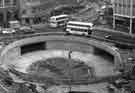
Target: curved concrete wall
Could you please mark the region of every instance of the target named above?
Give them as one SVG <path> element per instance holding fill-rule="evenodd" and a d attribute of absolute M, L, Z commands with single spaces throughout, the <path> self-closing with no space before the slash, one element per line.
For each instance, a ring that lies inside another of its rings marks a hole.
<path fill-rule="evenodd" d="M 114 62 L 115 60 L 114 64 L 115 64 L 117 68 L 117 65 L 121 64 L 122 61 L 121 60 L 120 54 L 112 47 L 100 42 L 88 39 L 89 38 L 85 38 L 73 36 L 55 35 L 52 35 L 50 36 L 39 36 L 28 38 L 27 38 L 20 40 L 14 42 L 10 44 L 4 48 L 1 54 L 1 64 L 6 61 L 10 62 L 12 59 L 17 57 L 21 56 L 20 49 L 21 46 L 26 45 L 33 43 L 42 42 L 48 42 L 55 41 L 66 42 L 79 43 L 77 44 L 81 43 L 81 45 L 85 45 L 85 46 L 84 50 L 85 48 L 88 49 L 84 51 L 86 51 L 92 49 L 87 47 L 89 46 L 89 47 L 93 46 L 97 48 L 101 49 L 109 53 L 114 56 Z M 15 53 L 14 54 L 14 55 L 11 54 Z M 10 55 L 12 56 L 7 56 Z M 54 46 L 53 48 L 55 48 Z M 81 46 L 80 48 L 82 48 Z M 79 48 L 78 49 L 79 51 Z"/>

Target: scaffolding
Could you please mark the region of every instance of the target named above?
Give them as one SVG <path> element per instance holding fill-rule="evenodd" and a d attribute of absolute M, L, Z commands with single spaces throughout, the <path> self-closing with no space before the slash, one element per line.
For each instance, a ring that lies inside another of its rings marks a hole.
<path fill-rule="evenodd" d="M 133 34 L 133 21 L 135 18 L 135 5 L 134 7 L 135 0 L 114 0 L 113 7 L 113 28 L 116 29 L 116 17 L 123 18 L 125 18 L 129 20 L 129 29 L 128 33 L 131 34 Z M 125 21 L 127 21 L 126 19 Z"/>

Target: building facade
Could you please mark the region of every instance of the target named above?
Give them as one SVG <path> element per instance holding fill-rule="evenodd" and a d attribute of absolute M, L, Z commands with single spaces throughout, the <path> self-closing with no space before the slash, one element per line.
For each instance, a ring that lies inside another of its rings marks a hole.
<path fill-rule="evenodd" d="M 123 21 L 120 23 L 125 23 L 122 25 L 125 25 L 128 29 L 128 33 L 131 34 L 135 33 L 134 29 L 135 23 L 134 24 L 135 16 L 135 5 L 134 7 L 135 3 L 135 0 L 114 0 L 113 5 L 114 7 L 113 12 L 114 10 L 113 17 L 113 28 L 117 28 L 117 25 L 115 25 L 119 22 L 117 21 Z"/>
<path fill-rule="evenodd" d="M 19 13 L 18 15 L 19 7 L 19 0 L 0 0 L 0 21 L 1 19 L 0 26 L 8 27 L 6 26 L 9 24 L 7 24 L 9 20 L 18 20 L 19 18 Z"/>
<path fill-rule="evenodd" d="M 35 23 L 39 23 L 37 22 L 40 21 L 40 17 L 37 16 L 37 12 L 39 12 L 38 8 L 36 8 L 36 6 L 40 6 L 41 3 L 40 0 L 21 0 L 20 3 L 20 9 L 21 23 L 24 24 L 30 24 L 30 25 Z"/>
<path fill-rule="evenodd" d="M 103 1 L 111 4 L 113 4 L 114 0 L 105 0 Z"/>

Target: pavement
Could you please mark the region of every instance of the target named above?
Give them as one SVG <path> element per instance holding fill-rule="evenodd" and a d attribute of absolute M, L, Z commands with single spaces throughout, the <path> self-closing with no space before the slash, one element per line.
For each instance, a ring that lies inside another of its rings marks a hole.
<path fill-rule="evenodd" d="M 86 85 L 80 85 L 76 86 L 78 85 L 74 86 L 65 86 L 67 85 L 63 86 L 65 85 L 59 86 L 53 86 L 47 89 L 48 92 L 55 93 L 68 93 L 70 91 L 81 91 L 83 93 L 87 92 L 85 93 L 89 92 L 90 93 L 108 93 L 108 91 L 106 87 L 108 84 L 106 83 L 100 83 L 102 84 L 98 84 Z"/>
<path fill-rule="evenodd" d="M 69 58 L 69 52 L 70 51 L 60 50 L 48 50 L 44 51 L 41 51 L 29 53 L 15 59 L 7 65 L 10 67 L 14 67 L 15 70 L 16 68 L 16 70 L 24 73 L 28 73 L 27 70 L 32 63 L 37 62 L 40 60 L 45 60 L 49 58 L 54 58 L 58 57 L 63 58 Z M 108 59 L 104 59 L 104 58 L 98 55 L 98 56 L 93 54 L 87 53 L 75 52 L 73 51 L 70 55 L 71 55 L 71 59 L 72 59 L 84 62 L 87 65 L 91 67 L 94 67 L 95 71 L 95 75 L 100 77 L 104 77 L 112 75 L 114 75 L 117 73 L 113 72 L 114 68 L 113 62 L 107 62 L 109 61 Z"/>
<path fill-rule="evenodd" d="M 49 58 L 57 58 L 55 57 L 69 58 L 69 52 L 70 51 L 60 50 L 48 50 L 44 51 L 40 51 L 29 53 L 26 54 L 22 56 L 17 58 L 13 61 L 12 60 L 10 64 L 14 65 L 14 66 L 16 69 L 17 70 L 24 73 L 27 73 L 26 69 L 28 69 L 28 68 L 32 63 L 37 62 L 39 61 L 37 60 L 45 60 Z M 103 77 L 101 76 L 105 77 L 103 76 L 109 76 L 115 74 L 113 71 L 114 66 L 113 66 L 112 62 L 108 62 L 108 59 L 105 59 L 100 56 L 95 55 L 88 53 L 83 53 L 75 51 L 72 51 L 71 55 L 71 59 L 77 60 L 80 61 L 80 60 L 89 66 L 94 66 L 95 70 L 95 75 L 98 76 Z M 106 89 L 107 83 L 100 83 L 102 84 L 98 84 L 86 85 L 73 86 L 70 88 L 74 91 L 90 91 L 98 93 L 107 93 L 107 87 Z M 52 89 L 50 88 L 54 93 L 64 93 L 59 91 L 66 91 L 64 90 L 66 89 L 62 90 L 57 87 L 57 88 L 52 87 Z M 53 90 L 55 90 L 56 88 L 57 92 Z"/>

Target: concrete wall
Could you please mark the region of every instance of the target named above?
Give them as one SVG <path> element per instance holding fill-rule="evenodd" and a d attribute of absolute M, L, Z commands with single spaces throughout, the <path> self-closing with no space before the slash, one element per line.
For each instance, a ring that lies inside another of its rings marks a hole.
<path fill-rule="evenodd" d="M 86 53 L 89 53 L 94 51 L 93 47 L 88 44 L 81 42 L 67 41 L 61 41 L 63 40 L 59 41 L 54 40 L 46 42 L 46 48 L 49 49 L 56 49 L 60 50 L 58 49 L 73 51 L 78 51 Z"/>
<path fill-rule="evenodd" d="M 15 47 L 11 49 L 5 54 L 7 55 L 4 55 L 1 61 L 2 61 L 6 63 L 8 63 L 15 60 L 17 57 L 21 56 L 20 53 L 20 47 Z"/>
<path fill-rule="evenodd" d="M 117 68 L 117 65 L 121 64 L 122 61 L 121 60 L 119 53 L 115 49 L 110 46 L 107 45 L 100 42 L 95 41 L 87 39 L 88 38 L 84 38 L 72 36 L 52 35 L 54 36 L 41 36 L 29 38 L 24 39 L 16 41 L 10 44 L 4 48 L 1 54 L 1 64 L 3 64 L 5 62 L 9 62 L 20 56 L 21 56 L 20 50 L 20 46 L 25 45 L 32 43 L 41 42 L 46 42 L 47 48 L 48 49 L 58 49 L 71 50 L 85 52 L 93 52 L 93 47 L 94 47 L 104 50 L 109 53 L 113 55 L 114 55 L 114 62 L 115 60 L 114 64 L 115 64 Z"/>

